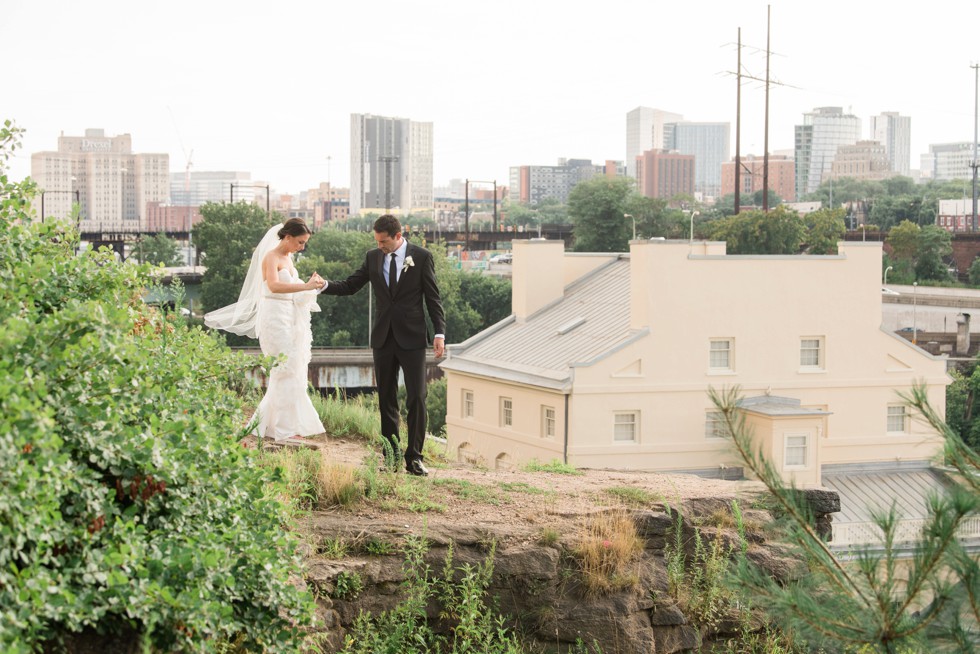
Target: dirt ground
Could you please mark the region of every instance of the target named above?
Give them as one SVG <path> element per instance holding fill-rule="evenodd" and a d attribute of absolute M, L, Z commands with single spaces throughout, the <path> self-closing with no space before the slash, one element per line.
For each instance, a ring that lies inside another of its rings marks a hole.
<path fill-rule="evenodd" d="M 560 530 L 572 528 L 583 516 L 602 508 L 621 507 L 659 509 L 664 503 L 674 506 L 698 498 L 727 501 L 755 497 L 762 491 L 758 482 L 707 479 L 685 474 L 579 469 L 574 474 L 518 469 L 505 471 L 489 470 L 449 460 L 443 456 L 446 447 L 437 439 L 430 438 L 426 447 L 426 464 L 430 473 L 428 477 L 414 477 L 401 470 L 390 478 L 395 489 L 395 497 L 386 501 L 358 502 L 352 508 L 327 510 L 349 515 L 351 519 L 385 522 L 400 528 L 416 529 L 432 522 L 478 525 L 497 531 L 525 532 L 546 527 Z M 327 464 L 377 468 L 381 458 L 364 441 L 320 437 L 321 451 Z M 379 477 L 392 474 L 379 472 Z"/>

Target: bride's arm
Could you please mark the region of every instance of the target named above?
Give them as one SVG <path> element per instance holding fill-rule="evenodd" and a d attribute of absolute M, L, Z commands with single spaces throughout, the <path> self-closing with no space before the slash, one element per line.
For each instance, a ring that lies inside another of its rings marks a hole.
<path fill-rule="evenodd" d="M 322 281 L 318 281 L 318 276 L 315 272 L 308 282 L 303 282 L 297 283 L 280 281 L 278 277 L 278 269 L 275 252 L 269 252 L 265 257 L 263 261 L 263 277 L 272 293 L 292 293 L 311 290 L 317 290 L 322 286 Z"/>

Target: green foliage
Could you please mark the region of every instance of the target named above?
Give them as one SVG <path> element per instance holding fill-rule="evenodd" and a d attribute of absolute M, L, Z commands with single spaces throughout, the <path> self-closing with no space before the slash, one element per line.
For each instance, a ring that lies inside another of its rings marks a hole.
<path fill-rule="evenodd" d="M 321 229 L 308 242 L 302 257 L 297 262 L 297 270 L 304 279 L 315 271 L 325 279 L 341 280 L 346 278 L 363 264 L 366 252 L 376 245 L 369 225 L 368 230 L 363 232 L 339 230 L 335 228 Z M 372 291 L 369 286 L 353 296 L 344 297 L 321 295 L 318 300 L 322 312 L 312 314 L 311 324 L 315 345 L 348 346 L 367 346 L 369 342 L 369 303 L 372 312 L 376 311 L 371 296 Z"/>
<path fill-rule="evenodd" d="M 891 229 L 886 241 L 891 250 L 891 258 L 900 264 L 899 275 L 907 274 L 910 267 L 916 280 L 948 281 L 950 274 L 944 260 L 952 254 L 951 233 L 933 224 L 923 227 L 906 220 Z"/>
<path fill-rule="evenodd" d="M 968 272 L 968 277 L 970 285 L 975 286 L 980 286 L 980 257 L 976 257 L 970 265 Z"/>
<path fill-rule="evenodd" d="M 364 588 L 364 583 L 359 573 L 355 571 L 350 572 L 346 571 L 341 571 L 338 575 L 335 581 L 334 592 L 330 595 L 335 599 L 342 599 L 350 601 L 356 598 Z"/>
<path fill-rule="evenodd" d="M 448 548 L 441 577 L 434 575 L 425 558 L 427 547 L 424 538 L 408 537 L 405 547 L 404 580 L 401 591 L 401 601 L 392 609 L 376 615 L 361 613 L 345 639 L 343 654 L 375 654 L 382 652 L 405 654 L 468 654 L 475 651 L 490 654 L 518 654 L 522 651 L 518 643 L 505 627 L 495 607 L 487 603 L 487 593 L 493 570 L 494 546 L 484 562 L 475 566 L 467 564 L 458 567 L 453 564 L 453 549 Z M 438 634 L 428 625 L 427 608 L 432 603 L 437 603 L 441 611 L 440 616 L 450 627 L 448 634 Z"/>
<path fill-rule="evenodd" d="M 440 378 L 432 381 L 427 386 L 426 404 L 427 418 L 427 426 L 428 432 L 437 435 L 445 433 L 447 404 L 447 380 L 444 376 Z"/>
<path fill-rule="evenodd" d="M 73 253 L 77 235 L 65 224 L 29 224 L 30 184 L 10 184 L 3 175 L 0 213 L 0 474 L 0 651 L 39 650 L 44 643 L 87 629 L 109 634 L 136 629 L 148 645 L 163 651 L 216 651 L 222 641 L 242 640 L 250 650 L 293 652 L 300 641 L 296 627 L 311 620 L 311 599 L 288 581 L 300 571 L 294 541 L 282 531 L 283 508 L 265 494 L 274 477 L 258 464 L 253 451 L 241 447 L 241 403 L 230 385 L 243 383 L 255 360 L 235 355 L 199 329 L 187 327 L 178 314 L 158 312 L 140 301 L 150 270 L 144 265 L 117 264 L 110 253 Z"/>
<path fill-rule="evenodd" d="M 980 451 L 980 409 L 976 406 L 980 397 L 980 367 L 975 359 L 968 368 L 962 371 L 954 369 L 949 372 L 954 381 L 946 388 L 946 420 L 949 427 L 974 451 Z"/>
<path fill-rule="evenodd" d="M 793 487 L 784 486 L 779 474 L 754 446 L 743 413 L 738 409 L 739 389 L 710 392 L 711 400 L 724 417 L 735 448 L 744 465 L 769 489 L 787 519 L 787 538 L 797 557 L 808 564 L 808 574 L 782 585 L 744 558 L 739 558 L 738 583 L 756 607 L 764 609 L 783 628 L 817 646 L 825 646 L 831 651 L 867 649 L 875 652 L 934 651 L 972 652 L 979 637 L 980 610 L 973 599 L 980 595 L 980 563 L 961 546 L 956 534 L 963 522 L 980 508 L 980 458 L 929 405 L 924 386 L 899 396 L 944 438 L 946 464 L 956 471 L 947 494 L 927 498 L 928 513 L 915 552 L 906 560 L 895 537 L 899 521 L 896 510 L 875 514 L 873 518 L 884 537 L 881 546 L 853 551 L 854 561 L 841 561 L 812 528 L 809 510 Z"/>
<path fill-rule="evenodd" d="M 767 213 L 755 210 L 743 212 L 733 216 L 714 221 L 705 226 L 706 235 L 711 239 L 726 241 L 728 254 L 798 254 L 806 235 L 806 229 L 803 221 L 797 213 L 781 205 Z"/>
<path fill-rule="evenodd" d="M 185 260 L 180 251 L 179 243 L 163 234 L 157 234 L 141 238 L 133 250 L 137 261 L 154 265 L 173 266 L 183 265 Z"/>
<path fill-rule="evenodd" d="M 821 209 L 807 214 L 804 218 L 806 233 L 807 253 L 816 255 L 825 254 L 837 254 L 837 243 L 844 238 L 846 230 L 844 219 L 844 209 Z"/>
<path fill-rule="evenodd" d="M 234 204 L 206 203 L 199 208 L 203 218 L 193 229 L 193 240 L 201 254 L 202 262 L 208 268 L 202 277 L 200 296 L 203 312 L 211 311 L 236 302 L 246 275 L 253 251 L 267 230 L 278 221 L 277 217 L 270 217 L 257 205 L 242 201 Z"/>
<path fill-rule="evenodd" d="M 580 475 L 584 474 L 573 466 L 556 460 L 546 463 L 540 463 L 537 459 L 533 459 L 523 466 L 524 470 L 530 472 L 546 472 L 571 475 Z"/>
<path fill-rule="evenodd" d="M 575 227 L 575 250 L 591 252 L 624 252 L 628 250 L 628 242 L 632 235 L 632 222 L 624 216 L 633 183 L 629 178 L 597 176 L 573 186 L 568 202 L 568 210 Z"/>
<path fill-rule="evenodd" d="M 476 272 L 460 271 L 460 295 L 476 313 L 480 319 L 475 331 L 481 331 L 495 324 L 511 314 L 511 282 L 508 278 L 482 274 Z M 465 338 L 455 339 L 461 342 Z M 467 338 L 473 334 L 467 334 Z"/>
<path fill-rule="evenodd" d="M 620 500 L 629 506 L 646 507 L 657 502 L 659 498 L 651 492 L 644 489 L 631 486 L 617 486 L 604 489 L 604 492 Z"/>
<path fill-rule="evenodd" d="M 331 396 L 323 396 L 318 393 L 311 394 L 311 400 L 328 436 L 338 438 L 357 438 L 370 441 L 380 435 L 380 419 L 375 395 L 359 395 L 348 398 L 339 389 Z"/>

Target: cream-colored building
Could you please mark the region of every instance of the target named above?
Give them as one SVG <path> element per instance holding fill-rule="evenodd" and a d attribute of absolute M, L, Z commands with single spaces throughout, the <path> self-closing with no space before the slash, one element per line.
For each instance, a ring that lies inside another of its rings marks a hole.
<path fill-rule="evenodd" d="M 58 150 L 32 153 L 31 175 L 40 188 L 34 209 L 40 219 L 71 217 L 74 203 L 79 205 L 79 225 L 82 232 L 123 233 L 137 233 L 149 230 L 147 203 L 168 204 L 170 197 L 169 155 L 162 153 L 133 153 L 131 135 L 106 136 L 103 129 L 86 129 L 84 136 L 58 136 Z"/>
<path fill-rule="evenodd" d="M 940 450 L 940 439 L 912 416 L 898 395 L 923 381 L 933 406 L 943 411 L 947 383 L 946 362 L 881 328 L 881 243 L 841 242 L 837 256 L 728 256 L 723 242 L 632 241 L 629 254 L 565 254 L 562 241 L 514 240 L 512 316 L 465 342 L 451 347 L 443 367 L 448 381 L 447 434 L 451 456 L 497 468 L 556 460 L 580 467 L 688 472 L 716 476 L 737 476 L 741 466 L 723 435 L 707 390 L 740 387 L 744 411 L 758 445 L 784 475 L 801 486 L 820 486 L 822 471 L 879 464 L 926 465 Z"/>

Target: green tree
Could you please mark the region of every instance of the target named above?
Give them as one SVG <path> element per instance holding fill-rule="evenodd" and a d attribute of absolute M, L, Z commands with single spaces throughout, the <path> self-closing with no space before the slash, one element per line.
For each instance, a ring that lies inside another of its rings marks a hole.
<path fill-rule="evenodd" d="M 57 640 L 85 632 L 142 638 L 142 650 L 216 652 L 232 641 L 251 651 L 294 652 L 301 648 L 300 629 L 312 619 L 313 599 L 292 582 L 302 575 L 294 540 L 281 526 L 286 517 L 274 494 L 275 475 L 240 444 L 242 403 L 234 389 L 246 389 L 255 359 L 234 354 L 204 331 L 186 326 L 178 314 L 156 311 L 142 302 L 150 266 L 117 263 L 110 252 L 74 252 L 78 237 L 72 225 L 56 221 L 32 222 L 29 207 L 34 191 L 32 183 L 11 184 L 0 162 L 0 337 L 3 343 L 0 390 L 0 652 L 62 651 Z M 0 131 L 0 145 L 18 136 L 8 125 Z"/>
<path fill-rule="evenodd" d="M 629 178 L 597 176 L 578 184 L 573 188 L 569 196 L 568 209 L 575 227 L 575 250 L 580 251 L 605 252 L 625 252 L 628 248 L 628 242 L 632 235 L 632 224 L 629 219 L 624 217 L 633 182 Z"/>
<path fill-rule="evenodd" d="M 572 223 L 569 212 L 568 206 L 560 202 L 554 198 L 548 198 L 538 203 L 533 207 L 538 213 L 541 224 L 554 225 L 571 225 Z"/>
<path fill-rule="evenodd" d="M 806 232 L 804 224 L 798 213 L 782 205 L 768 213 L 752 210 L 705 224 L 705 230 L 709 238 L 726 241 L 728 254 L 798 254 Z"/>
<path fill-rule="evenodd" d="M 627 198 L 626 211 L 632 218 L 625 219 L 631 231 L 635 220 L 637 238 L 651 238 L 655 237 L 676 238 L 681 238 L 680 231 L 686 215 L 681 210 L 669 209 L 666 200 L 659 198 L 649 198 L 633 191 Z"/>
<path fill-rule="evenodd" d="M 918 253 L 921 227 L 911 221 L 905 220 L 891 229 L 886 239 L 886 243 L 891 250 L 891 255 L 895 260 L 904 261 L 914 261 Z"/>
<path fill-rule="evenodd" d="M 969 278 L 969 283 L 973 286 L 980 286 L 980 257 L 976 257 L 971 264 L 968 272 Z"/>
<path fill-rule="evenodd" d="M 952 236 L 947 230 L 935 225 L 926 225 L 920 230 L 919 245 L 915 265 L 915 273 L 917 278 L 925 280 L 940 281 L 948 281 L 950 277 L 949 269 L 944 260 L 952 254 Z"/>
<path fill-rule="evenodd" d="M 973 653 L 980 638 L 980 603 L 980 566 L 976 557 L 964 549 L 957 537 L 958 530 L 980 507 L 980 458 L 930 406 L 924 386 L 900 397 L 944 438 L 945 463 L 956 472 L 949 476 L 951 484 L 944 494 L 928 499 L 928 514 L 913 556 L 906 558 L 901 550 L 904 545 L 897 535 L 899 516 L 895 508 L 875 514 L 873 520 L 884 536 L 881 546 L 852 550 L 848 561 L 833 553 L 813 528 L 809 508 L 794 487 L 784 485 L 779 473 L 754 445 L 752 434 L 739 407 L 739 390 L 710 391 L 711 399 L 721 415 L 739 457 L 750 472 L 767 487 L 786 524 L 788 543 L 798 560 L 806 562 L 807 574 L 782 585 L 746 557 L 740 557 L 736 578 L 746 600 L 774 617 L 778 625 L 812 645 L 834 652 L 878 652 L 886 654 L 932 651 Z"/>
<path fill-rule="evenodd" d="M 502 277 L 474 272 L 460 272 L 460 295 L 481 319 L 476 328 L 477 332 L 487 328 L 510 315 L 511 311 L 511 290 L 512 286 L 510 280 Z M 469 335 L 462 338 L 457 338 L 457 342 L 469 337 Z"/>
<path fill-rule="evenodd" d="M 843 239 L 846 231 L 844 220 L 845 210 L 841 208 L 835 209 L 822 209 L 807 214 L 804 218 L 806 233 L 807 252 L 811 254 L 837 254 L 837 242 Z"/>
<path fill-rule="evenodd" d="M 888 230 L 904 221 L 908 221 L 921 226 L 935 224 L 935 204 L 918 195 L 902 195 L 896 196 L 882 195 L 872 199 L 870 214 L 870 220 L 885 230 Z"/>
<path fill-rule="evenodd" d="M 201 254 L 202 263 L 208 268 L 202 277 L 200 296 L 203 310 L 211 311 L 233 303 L 237 300 L 248 269 L 252 254 L 264 234 L 281 217 L 274 215 L 271 219 L 259 206 L 242 201 L 234 204 L 206 203 L 199 208 L 204 219 L 193 228 L 193 239 Z"/>
<path fill-rule="evenodd" d="M 143 263 L 148 263 L 153 265 L 176 266 L 182 265 L 185 261 L 181 254 L 179 244 L 175 240 L 168 237 L 164 234 L 156 234 L 141 239 L 135 248 L 134 252 L 137 260 Z"/>
<path fill-rule="evenodd" d="M 315 271 L 326 279 L 343 280 L 363 264 L 366 252 L 376 246 L 372 231 L 344 231 L 336 228 L 320 229 L 308 242 L 306 249 L 297 260 L 297 270 L 304 279 Z M 366 287 L 360 293 L 347 297 L 321 295 L 318 300 L 322 312 L 312 314 L 313 343 L 317 346 L 358 346 L 365 347 L 369 345 L 369 308 L 374 311 L 370 288 Z"/>

